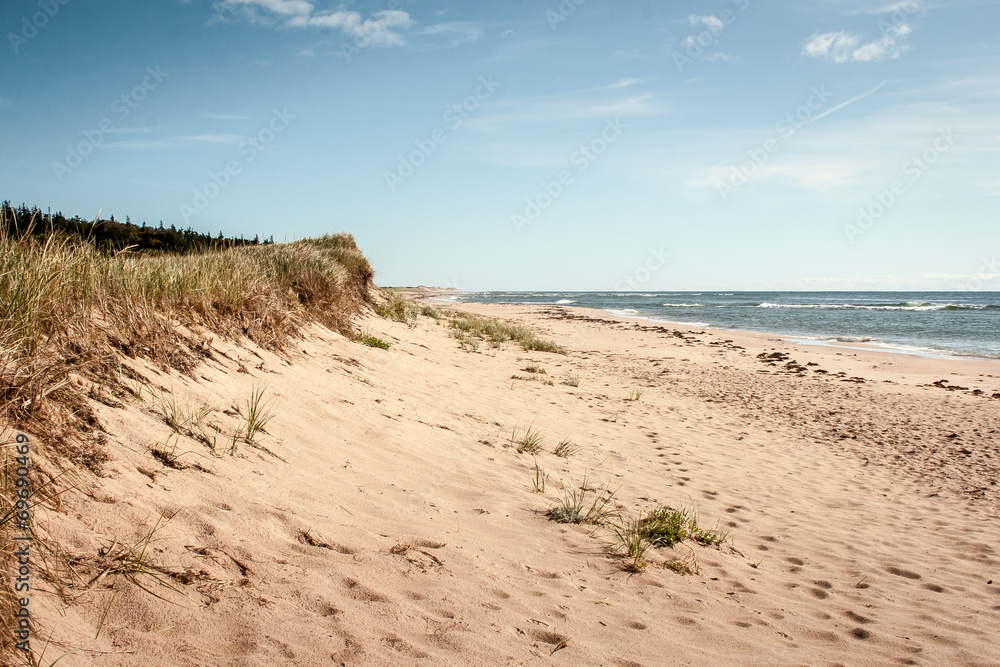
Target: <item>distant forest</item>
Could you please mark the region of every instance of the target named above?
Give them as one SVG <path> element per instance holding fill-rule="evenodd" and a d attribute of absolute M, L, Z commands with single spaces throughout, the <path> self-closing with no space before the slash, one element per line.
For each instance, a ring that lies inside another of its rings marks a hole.
<path fill-rule="evenodd" d="M 116 252 L 128 248 L 133 251 L 157 251 L 176 254 L 203 252 L 222 247 L 265 245 L 273 243 L 273 237 L 262 241 L 255 235 L 252 239 L 224 237 L 221 232 L 215 237 L 190 229 L 179 230 L 172 224 L 165 228 L 161 220 L 158 226 L 136 225 L 127 216 L 124 222 L 116 221 L 113 215 L 110 219 L 87 220 L 77 216 L 68 219 L 60 212 L 53 214 L 42 211 L 36 207 L 29 208 L 24 204 L 17 208 L 13 207 L 9 201 L 4 201 L 0 209 L 0 226 L 5 234 L 12 237 L 19 237 L 28 234 L 41 238 L 54 234 L 92 241 L 97 248 L 105 252 Z"/>

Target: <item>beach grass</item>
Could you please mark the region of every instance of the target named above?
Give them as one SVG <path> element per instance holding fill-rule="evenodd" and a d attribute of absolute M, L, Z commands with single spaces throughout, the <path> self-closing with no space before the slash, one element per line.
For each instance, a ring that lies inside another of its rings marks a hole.
<path fill-rule="evenodd" d="M 36 435 L 34 456 L 71 468 L 78 466 L 99 472 L 107 457 L 99 441 L 99 422 L 87 396 L 110 386 L 112 395 L 132 394 L 141 401 L 145 381 L 121 364 L 122 357 L 142 359 L 189 374 L 198 362 L 213 355 L 212 336 L 249 340 L 266 349 L 281 351 L 313 322 L 353 336 L 353 319 L 374 300 L 374 271 L 350 234 L 335 234 L 283 244 L 220 246 L 201 252 L 178 253 L 99 250 L 92 242 L 53 233 L 35 234 L 32 220 L 11 221 L 0 219 L 0 424 Z M 170 397 L 159 406 L 174 432 L 197 432 L 206 415 L 185 408 Z M 9 541 L 11 524 L 7 521 L 0 525 L 0 569 L 11 571 L 10 551 L 1 546 Z M 10 608 L 11 586 L 0 591 L 0 607 Z M 0 653 L 8 648 L 10 633 L 4 633 Z M 254 425 L 262 428 L 265 414 L 260 412 Z"/>
<path fill-rule="evenodd" d="M 552 341 L 542 339 L 525 327 L 515 324 L 495 319 L 476 316 L 466 313 L 457 313 L 450 322 L 453 329 L 452 335 L 462 343 L 472 340 L 480 340 L 487 343 L 491 347 L 499 347 L 509 341 L 516 341 L 525 351 L 536 351 L 560 354 L 566 354 L 566 350 Z"/>
<path fill-rule="evenodd" d="M 605 486 L 594 488 L 589 487 L 585 476 L 580 486 L 568 488 L 561 483 L 559 503 L 548 510 L 548 516 L 553 520 L 561 523 L 588 524 L 597 526 L 604 525 L 617 516 L 618 512 L 612 503 L 615 493 L 611 491 Z"/>
<path fill-rule="evenodd" d="M 389 349 L 390 345 L 391 344 L 377 337 L 366 332 L 358 332 L 353 339 L 354 341 L 365 345 L 371 347 L 382 349 Z"/>

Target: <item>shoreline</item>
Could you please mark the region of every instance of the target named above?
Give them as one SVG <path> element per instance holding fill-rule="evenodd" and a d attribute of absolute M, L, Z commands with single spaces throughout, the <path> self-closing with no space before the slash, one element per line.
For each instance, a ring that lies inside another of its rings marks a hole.
<path fill-rule="evenodd" d="M 695 330 L 709 330 L 719 333 L 755 334 L 766 336 L 775 336 L 799 345 L 878 352 L 932 359 L 967 361 L 991 361 L 1000 362 L 1000 357 L 993 357 L 957 349 L 951 350 L 938 350 L 934 348 L 888 343 L 881 344 L 838 340 L 838 335 L 831 334 L 818 337 L 775 331 L 761 331 L 746 329 L 732 329 L 700 323 L 693 323 L 659 318 L 651 315 L 633 314 L 624 314 L 620 311 L 608 310 L 591 306 L 575 306 L 571 304 L 551 303 L 524 303 L 474 302 L 455 300 L 465 294 L 475 294 L 468 292 L 453 292 L 448 289 L 437 292 L 422 293 L 418 292 L 407 292 L 406 296 L 410 298 L 454 306 L 473 304 L 550 308 L 553 307 L 589 310 L 608 317 L 650 322 Z M 441 298 L 446 295 L 453 298 Z"/>

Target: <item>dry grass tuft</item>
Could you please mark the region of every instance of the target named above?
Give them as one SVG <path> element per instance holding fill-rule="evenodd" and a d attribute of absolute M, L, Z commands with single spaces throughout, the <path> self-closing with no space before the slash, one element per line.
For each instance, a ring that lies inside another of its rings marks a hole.
<path fill-rule="evenodd" d="M 615 494 L 605 486 L 594 488 L 590 488 L 585 477 L 581 485 L 567 490 L 566 485 L 561 485 L 559 504 L 549 509 L 547 513 L 550 518 L 558 522 L 565 523 L 599 525 L 606 525 L 617 516 L 619 511 L 612 504 Z"/>
<path fill-rule="evenodd" d="M 472 341 L 482 340 L 486 342 L 492 347 L 499 347 L 508 341 L 513 340 L 520 344 L 525 351 L 537 351 L 561 354 L 566 354 L 566 350 L 554 342 L 541 339 L 528 329 L 522 326 L 489 318 L 478 317 L 467 313 L 457 313 L 451 321 L 451 325 L 454 330 L 452 335 L 463 343 L 463 348 Z"/>

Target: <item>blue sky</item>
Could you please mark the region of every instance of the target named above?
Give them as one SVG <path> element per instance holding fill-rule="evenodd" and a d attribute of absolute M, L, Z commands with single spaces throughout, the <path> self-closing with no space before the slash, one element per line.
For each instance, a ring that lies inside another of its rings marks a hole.
<path fill-rule="evenodd" d="M 407 0 L 337 3 L 324 0 L 159 0 L 151 1 L 7 0 L 1 8 L 0 197 L 84 216 L 103 216 L 287 240 L 343 230 L 352 232 L 375 265 L 379 284 L 432 284 L 470 289 L 651 290 L 768 289 L 1000 289 L 1000 4 L 993 0 L 849 0 L 549 1 L 517 0 L 484 3 Z"/>

